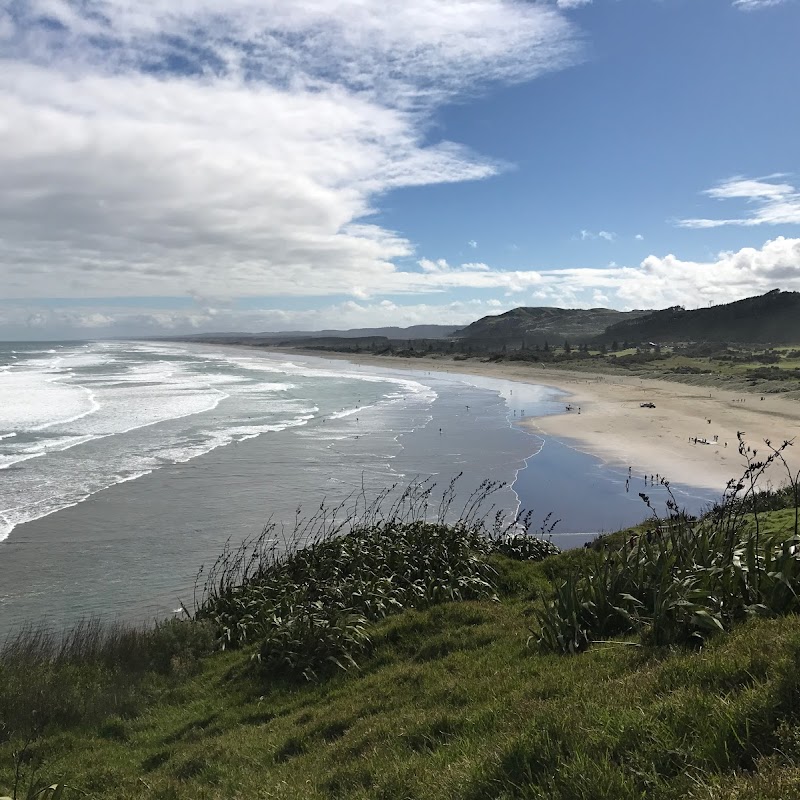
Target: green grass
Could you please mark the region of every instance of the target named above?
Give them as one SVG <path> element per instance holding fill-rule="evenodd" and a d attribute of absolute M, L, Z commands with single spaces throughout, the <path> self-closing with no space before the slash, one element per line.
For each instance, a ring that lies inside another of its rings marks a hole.
<path fill-rule="evenodd" d="M 800 360 L 795 355 L 798 351 L 797 346 L 790 346 L 769 348 L 778 358 L 774 364 L 766 365 L 757 358 L 765 349 L 731 345 L 729 354 L 721 344 L 716 355 L 694 355 L 686 352 L 685 346 L 674 350 L 665 346 L 659 358 L 638 355 L 635 348 L 610 352 L 601 357 L 588 360 L 573 360 L 548 363 L 548 368 L 629 375 L 644 378 L 671 380 L 688 384 L 759 394 L 781 394 L 788 397 L 800 398 L 800 374 L 778 380 L 763 371 L 765 366 L 774 367 L 782 373 L 788 373 L 800 367 Z"/>
<path fill-rule="evenodd" d="M 376 649 L 360 671 L 306 687 L 248 680 L 249 652 L 224 653 L 203 660 L 201 673 L 173 682 L 136 712 L 51 732 L 34 747 L 48 780 L 63 780 L 97 797 L 214 798 L 243 797 L 306 798 L 536 798 L 714 797 L 715 786 L 754 797 L 787 797 L 788 786 L 800 792 L 800 774 L 794 766 L 800 756 L 800 625 L 795 617 L 753 620 L 698 652 L 601 645 L 576 658 L 537 654 L 525 646 L 531 623 L 526 595 L 545 586 L 544 565 L 512 565 L 521 594 L 506 594 L 500 602 L 467 602 L 408 612 L 379 623 L 372 634 Z M 784 794 L 767 792 L 772 784 L 783 786 Z"/>
<path fill-rule="evenodd" d="M 364 621 L 369 643 L 348 670 L 335 669 L 307 682 L 284 670 L 257 668 L 254 657 L 263 652 L 264 631 L 252 626 L 234 650 L 210 652 L 220 620 L 174 622 L 152 631 L 86 628 L 65 644 L 27 632 L 0 654 L 0 796 L 12 788 L 16 764 L 23 793 L 31 781 L 61 782 L 97 798 L 423 798 L 479 800 L 521 798 L 624 800 L 628 798 L 787 798 L 800 795 L 800 621 L 795 613 L 754 615 L 731 621 L 731 631 L 703 638 L 697 646 L 657 645 L 635 633 L 602 638 L 577 656 L 541 651 L 537 615 L 565 580 L 594 573 L 635 531 L 608 536 L 600 550 L 580 549 L 533 562 L 512 559 L 489 547 L 483 552 L 480 576 L 491 576 L 494 592 L 455 602 L 432 601 Z M 794 533 L 794 508 L 759 514 L 759 537 L 787 540 Z M 302 568 L 303 581 L 313 580 L 313 554 L 249 573 L 251 588 L 265 580 Z M 737 536 L 748 537 L 754 518 L 744 506 L 737 514 Z M 329 570 L 336 550 L 325 538 L 318 560 Z M 418 569 L 413 553 L 403 569 Z M 362 566 L 377 570 L 368 557 L 361 557 Z M 341 547 L 351 554 L 353 543 L 344 538 Z M 67 788 L 63 797 L 82 796 Z"/>

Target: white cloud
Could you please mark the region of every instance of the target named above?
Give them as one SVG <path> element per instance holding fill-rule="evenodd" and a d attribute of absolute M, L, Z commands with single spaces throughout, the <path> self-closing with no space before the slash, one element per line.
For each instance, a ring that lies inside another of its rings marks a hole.
<path fill-rule="evenodd" d="M 508 291 L 517 292 L 540 283 L 542 279 L 540 273 L 533 270 L 499 270 L 482 263 L 465 263 L 457 266 L 451 265 L 444 259 L 432 260 L 423 258 L 418 262 L 422 273 L 404 272 L 394 273 L 383 288 L 383 293 L 418 292 L 459 288 L 467 288 L 477 290 L 502 288 Z"/>
<path fill-rule="evenodd" d="M 638 241 L 642 241 L 644 240 L 644 236 L 641 234 L 636 234 L 634 238 Z"/>
<path fill-rule="evenodd" d="M 584 229 L 580 231 L 580 237 L 582 241 L 602 239 L 611 242 L 617 238 L 617 233 L 602 230 L 597 233 Z"/>
<path fill-rule="evenodd" d="M 733 4 L 734 6 L 746 11 L 756 10 L 771 7 L 781 5 L 788 0 L 734 0 Z"/>
<path fill-rule="evenodd" d="M 788 0 L 732 0 L 732 6 L 747 11 L 757 10 L 780 5 L 790 1 Z M 591 4 L 594 0 L 556 0 L 556 7 L 567 10 Z"/>
<path fill-rule="evenodd" d="M 440 304 L 423 303 L 399 304 L 386 300 L 370 302 L 352 300 L 312 309 L 266 309 L 240 310 L 226 309 L 168 310 L 144 307 L 133 312 L 110 308 L 96 309 L 78 307 L 58 307 L 45 310 L 33 310 L 20 305 L 12 309 L 0 307 L 0 333 L 11 329 L 39 338 L 54 331 L 63 336 L 181 335 L 211 330 L 230 330 L 255 332 L 329 329 L 344 330 L 350 328 L 396 325 L 401 327 L 429 323 L 434 320 L 439 324 L 465 325 L 486 314 L 500 313 L 513 307 L 516 303 L 486 300 L 453 301 Z"/>
<path fill-rule="evenodd" d="M 477 249 L 478 245 L 477 241 L 473 240 L 471 240 L 467 243 L 470 248 Z"/>
<path fill-rule="evenodd" d="M 745 216 L 723 219 L 696 218 L 679 220 L 678 224 L 682 227 L 703 229 L 733 225 L 744 226 L 800 224 L 800 192 L 792 184 L 768 182 L 783 176 L 774 175 L 759 179 L 749 179 L 737 176 L 722 182 L 703 193 L 710 197 L 723 200 L 738 199 L 747 201 L 754 209 Z"/>
<path fill-rule="evenodd" d="M 15 33 L 16 27 L 10 14 L 7 12 L 0 9 L 0 42 L 6 40 L 10 40 Z"/>
<path fill-rule="evenodd" d="M 766 242 L 761 248 L 744 248 L 736 252 L 722 252 L 714 260 L 706 262 L 684 261 L 672 254 L 662 257 L 651 254 L 636 267 L 618 266 L 603 269 L 591 268 L 542 271 L 539 290 L 551 303 L 556 304 L 572 299 L 585 307 L 591 292 L 602 291 L 616 308 L 660 308 L 676 305 L 699 307 L 711 302 L 724 303 L 763 293 L 775 288 L 800 292 L 800 239 L 778 238 Z"/>
<path fill-rule="evenodd" d="M 414 291 L 439 287 L 400 274 L 393 261 L 414 254 L 411 241 L 369 220 L 382 194 L 396 188 L 488 178 L 504 167 L 449 141 L 428 141 L 431 117 L 438 105 L 489 83 L 524 81 L 572 62 L 578 53 L 571 26 L 557 10 L 519 0 L 408 0 L 400 4 L 363 0 L 231 0 L 221 5 L 207 0 L 138 0 L 30 0 L 0 24 L 0 279 L 4 297 L 150 295 L 374 294 L 390 284 Z"/>
<path fill-rule="evenodd" d="M 433 321 L 462 325 L 488 313 L 499 313 L 512 307 L 531 304 L 581 308 L 601 306 L 625 309 L 656 308 L 679 305 L 691 308 L 714 303 L 730 302 L 778 288 L 800 292 L 800 240 L 780 237 L 766 242 L 761 248 L 744 248 L 736 252 L 722 252 L 709 261 L 685 261 L 672 254 L 664 256 L 650 255 L 637 266 L 612 265 L 605 268 L 581 268 L 531 272 L 501 272 L 482 264 L 467 264 L 455 267 L 442 260 L 421 262 L 423 273 L 408 273 L 410 281 L 436 280 L 443 286 L 472 289 L 474 293 L 503 290 L 506 300 L 475 297 L 471 300 L 436 303 L 402 303 L 397 300 L 361 298 L 316 309 L 235 309 L 207 297 L 211 306 L 185 309 L 139 308 L 133 311 L 95 303 L 94 307 L 68 306 L 45 308 L 36 303 L 0 304 L 0 337 L 54 334 L 61 336 L 110 336 L 177 333 L 205 330 L 234 330 L 251 331 L 361 327 L 373 325 L 409 325 Z"/>

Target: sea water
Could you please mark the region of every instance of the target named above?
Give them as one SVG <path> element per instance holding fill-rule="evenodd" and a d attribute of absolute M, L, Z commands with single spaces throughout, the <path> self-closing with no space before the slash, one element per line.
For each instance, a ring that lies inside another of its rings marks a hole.
<path fill-rule="evenodd" d="M 624 486 L 625 474 L 560 442 L 530 434 L 514 423 L 524 418 L 562 411 L 561 393 L 549 387 L 424 370 L 394 370 L 306 356 L 209 345 L 151 342 L 0 343 L 0 633 L 27 622 L 64 625 L 90 615 L 139 620 L 160 618 L 193 601 L 193 582 L 201 565 L 210 563 L 229 539 L 234 545 L 259 531 L 268 520 L 290 531 L 298 513 L 313 514 L 323 500 L 332 507 L 354 493 L 369 499 L 385 488 L 428 478 L 443 488 L 458 474 L 455 513 L 487 479 L 501 485 L 490 501 L 511 517 L 522 507 L 534 509 L 536 521 L 550 512 L 560 520 L 553 539 L 567 545 L 581 544 L 591 532 L 614 529 L 641 519 L 646 509 Z M 682 490 L 687 505 L 706 503 L 710 495 Z"/>

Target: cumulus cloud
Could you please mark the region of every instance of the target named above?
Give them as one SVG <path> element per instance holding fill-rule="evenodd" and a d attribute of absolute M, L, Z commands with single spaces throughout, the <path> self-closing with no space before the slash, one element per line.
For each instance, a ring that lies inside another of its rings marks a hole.
<path fill-rule="evenodd" d="M 477 241 L 473 240 L 469 240 L 467 244 L 471 248 L 475 249 L 479 246 L 478 245 Z"/>
<path fill-rule="evenodd" d="M 709 197 L 721 200 L 744 200 L 752 209 L 748 214 L 738 217 L 723 219 L 696 218 L 679 220 L 680 227 L 704 229 L 735 225 L 740 226 L 749 226 L 787 224 L 800 224 L 800 192 L 792 184 L 769 182 L 784 176 L 774 175 L 766 178 L 750 179 L 739 176 L 723 181 L 703 193 Z"/>
<path fill-rule="evenodd" d="M 638 241 L 642 241 L 644 240 L 644 236 L 641 234 L 637 234 L 633 237 Z"/>
<path fill-rule="evenodd" d="M 396 188 L 486 179 L 505 167 L 450 141 L 429 141 L 430 120 L 438 106 L 489 83 L 525 81 L 573 62 L 578 51 L 571 26 L 556 9 L 517 0 L 407 0 L 401 4 L 364 0 L 231 0 L 222 5 L 205 0 L 139 0 L 28 0 L 0 19 L 0 274 L 5 297 L 146 295 L 352 294 L 365 297 L 390 284 L 411 291 L 438 287 L 397 271 L 395 260 L 413 255 L 414 245 L 400 233 L 383 228 L 371 219 L 383 194 Z"/>
<path fill-rule="evenodd" d="M 637 266 L 615 266 L 603 269 L 587 268 L 546 271 L 541 272 L 540 296 L 556 305 L 571 300 L 577 307 L 586 306 L 592 293 L 599 291 L 609 298 L 612 308 L 662 308 L 677 304 L 692 308 L 714 303 L 730 302 L 778 288 L 800 292 L 800 239 L 778 237 L 757 248 L 748 247 L 735 252 L 722 252 L 712 261 L 704 262 L 683 260 L 672 254 L 663 256 L 650 255 Z"/>

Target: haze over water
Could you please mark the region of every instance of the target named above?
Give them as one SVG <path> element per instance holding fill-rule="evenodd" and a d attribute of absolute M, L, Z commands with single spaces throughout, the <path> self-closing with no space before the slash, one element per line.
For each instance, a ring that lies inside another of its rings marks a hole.
<path fill-rule="evenodd" d="M 0 344 L 0 569 L 0 632 L 26 622 L 68 623 L 91 614 L 142 620 L 174 613 L 180 601 L 191 605 L 193 580 L 200 565 L 212 561 L 229 537 L 234 543 L 259 531 L 268 518 L 291 523 L 299 506 L 311 514 L 324 498 L 333 504 L 363 487 L 369 497 L 388 486 L 431 475 L 442 486 L 461 471 L 457 506 L 486 478 L 510 484 L 492 499 L 511 515 L 522 505 L 534 509 L 539 520 L 550 510 L 561 519 L 555 539 L 567 545 L 583 542 L 568 533 L 614 529 L 641 519 L 645 510 L 634 493 L 625 493 L 624 474 L 554 440 L 544 441 L 512 424 L 523 416 L 556 413 L 563 409 L 557 390 L 494 379 L 375 368 L 309 357 L 212 346 L 146 342 Z M 680 498 L 695 507 L 711 499 L 708 493 L 689 493 Z M 579 510 L 573 500 L 576 490 L 582 498 Z"/>

